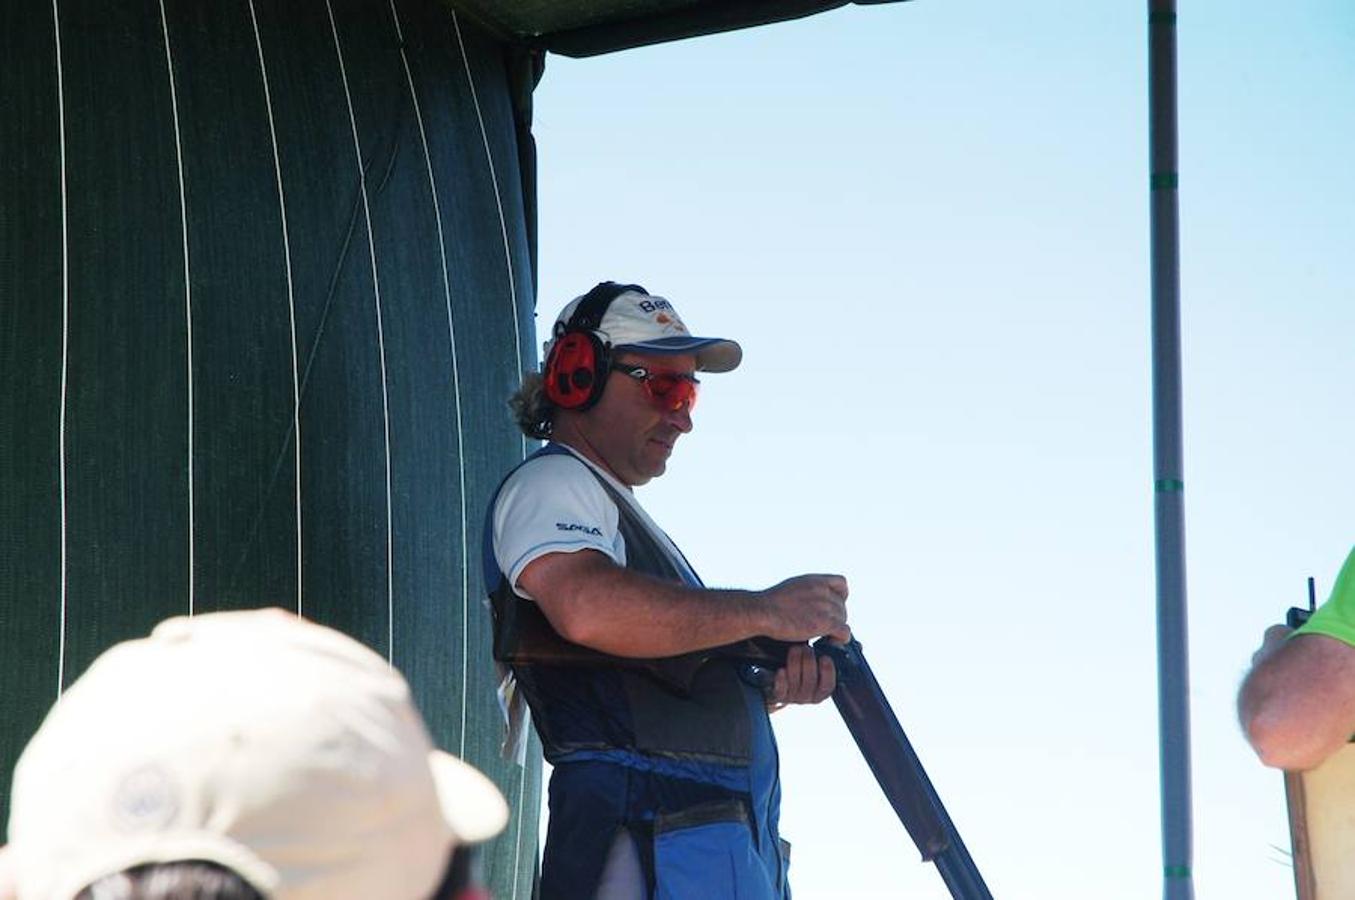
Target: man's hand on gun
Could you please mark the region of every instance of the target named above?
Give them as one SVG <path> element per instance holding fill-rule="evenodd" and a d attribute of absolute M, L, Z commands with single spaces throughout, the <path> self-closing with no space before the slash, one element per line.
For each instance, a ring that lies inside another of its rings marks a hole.
<path fill-rule="evenodd" d="M 790 704 L 812 704 L 821 702 L 832 694 L 836 684 L 836 671 L 832 660 L 826 656 L 817 656 L 812 647 L 806 644 L 792 646 L 788 652 L 785 667 L 777 670 L 767 699 L 769 708 L 774 711 Z"/>
<path fill-rule="evenodd" d="M 848 594 L 847 580 L 841 575 L 809 574 L 790 578 L 761 593 L 765 619 L 763 632 L 767 637 L 790 642 L 809 641 L 825 635 L 843 643 L 850 641 L 851 633 L 847 625 L 846 601 Z"/>
<path fill-rule="evenodd" d="M 839 575 L 800 575 L 786 580 L 762 593 L 768 616 L 767 636 L 783 641 L 800 642 L 825 636 L 844 644 L 852 638 L 847 622 L 846 603 L 848 588 L 846 579 Z M 798 644 L 789 649 L 785 666 L 776 671 L 767 699 L 769 707 L 774 711 L 786 705 L 819 703 L 831 695 L 836 685 L 835 667 L 831 659 L 817 656 L 809 644 Z"/>

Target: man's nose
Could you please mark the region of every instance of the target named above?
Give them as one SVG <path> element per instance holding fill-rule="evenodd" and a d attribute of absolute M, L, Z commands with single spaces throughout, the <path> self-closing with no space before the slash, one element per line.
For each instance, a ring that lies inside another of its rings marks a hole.
<path fill-rule="evenodd" d="M 693 423 L 691 415 L 691 404 L 683 403 L 678 409 L 668 411 L 665 415 L 665 423 L 683 433 L 689 433 L 693 427 Z"/>

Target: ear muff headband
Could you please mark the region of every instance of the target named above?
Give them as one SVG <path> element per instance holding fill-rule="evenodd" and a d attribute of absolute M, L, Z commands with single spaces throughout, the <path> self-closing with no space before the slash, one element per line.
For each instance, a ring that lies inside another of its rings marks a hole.
<path fill-rule="evenodd" d="M 610 345 L 600 338 L 597 332 L 609 306 L 621 294 L 628 292 L 648 293 L 642 286 L 605 281 L 597 285 L 584 296 L 566 323 L 557 325 L 551 350 L 546 361 L 543 377 L 546 396 L 558 408 L 581 411 L 589 409 L 600 400 L 610 368 Z"/>

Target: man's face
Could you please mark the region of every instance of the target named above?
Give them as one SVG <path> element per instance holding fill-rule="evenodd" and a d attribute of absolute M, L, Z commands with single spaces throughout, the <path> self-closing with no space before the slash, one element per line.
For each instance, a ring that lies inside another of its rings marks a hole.
<path fill-rule="evenodd" d="M 580 417 L 579 429 L 597 455 L 621 482 L 630 486 L 639 486 L 664 473 L 667 461 L 679 436 L 692 430 L 691 407 L 686 405 L 677 410 L 663 410 L 651 400 L 643 382 L 620 372 L 612 372 L 599 403 Z M 615 362 L 644 367 L 653 371 L 675 372 L 690 375 L 695 372 L 695 357 L 691 355 L 663 355 L 626 352 L 618 355 Z"/>

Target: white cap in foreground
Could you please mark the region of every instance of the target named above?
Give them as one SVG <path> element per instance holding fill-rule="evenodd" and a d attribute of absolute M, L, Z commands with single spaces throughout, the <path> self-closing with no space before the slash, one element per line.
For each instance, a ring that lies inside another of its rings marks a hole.
<path fill-rule="evenodd" d="M 214 613 L 165 621 L 147 638 L 119 644 L 100 656 L 52 709 L 15 767 L 6 864 L 11 868 L 19 900 L 67 900 L 99 878 L 145 863 L 203 859 L 231 869 L 272 900 L 425 900 L 438 885 L 455 844 L 485 840 L 502 830 L 509 812 L 502 795 L 484 774 L 434 747 L 403 678 L 379 656 L 345 635 L 277 610 Z"/>

